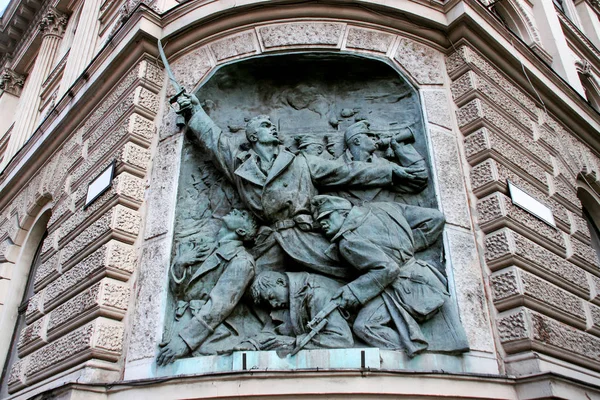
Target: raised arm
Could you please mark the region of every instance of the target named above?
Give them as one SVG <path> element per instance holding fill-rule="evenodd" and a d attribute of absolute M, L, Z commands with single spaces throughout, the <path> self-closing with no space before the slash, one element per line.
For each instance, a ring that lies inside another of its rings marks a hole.
<path fill-rule="evenodd" d="M 235 170 L 235 155 L 239 146 L 235 141 L 227 137 L 204 110 L 196 96 L 192 94 L 183 94 L 178 100 L 179 106 L 186 118 L 187 124 L 187 131 L 207 150 L 211 153 L 211 157 L 216 166 L 225 174 L 230 181 L 233 181 L 233 173 Z"/>

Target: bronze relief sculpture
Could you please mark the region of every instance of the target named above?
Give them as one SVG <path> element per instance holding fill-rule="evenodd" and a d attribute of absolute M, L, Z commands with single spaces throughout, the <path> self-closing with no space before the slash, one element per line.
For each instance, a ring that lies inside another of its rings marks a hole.
<path fill-rule="evenodd" d="M 222 354 L 238 350 L 278 350 L 281 355 L 293 355 L 302 349 L 365 346 L 406 352 L 411 357 L 424 351 L 462 353 L 469 347 L 449 290 L 442 258 L 443 215 L 435 208 L 435 195 L 429 180 L 426 139 L 418 95 L 406 81 L 385 65 L 372 60 L 344 57 L 295 55 L 258 59 L 225 67 L 194 95 L 180 94 L 178 101 L 189 141 L 184 151 L 175 234 L 175 247 L 171 270 L 172 316 L 157 361 L 162 366 L 184 356 Z"/>

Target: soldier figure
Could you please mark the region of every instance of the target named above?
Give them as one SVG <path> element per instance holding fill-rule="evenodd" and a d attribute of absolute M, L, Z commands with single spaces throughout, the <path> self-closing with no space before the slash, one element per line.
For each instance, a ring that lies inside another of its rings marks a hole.
<path fill-rule="evenodd" d="M 411 218 L 421 218 L 408 223 L 403 210 L 406 206 L 396 203 L 374 203 L 364 206 L 354 206 L 347 200 L 329 195 L 318 195 L 313 200 L 316 214 L 325 234 L 338 249 L 340 256 L 361 274 L 358 278 L 344 286 L 333 296 L 342 308 L 349 310 L 359 309 L 353 328 L 354 333 L 367 344 L 384 349 L 405 350 L 410 357 L 427 349 L 449 352 L 459 352 L 468 350 L 466 336 L 450 304 L 445 307 L 449 295 L 446 290 L 447 283 L 445 277 L 429 264 L 414 258 L 414 252 L 429 247 L 443 231 L 444 216 L 438 210 L 422 208 L 418 214 L 412 213 Z M 421 329 L 420 325 L 432 320 L 428 330 Z"/>
<path fill-rule="evenodd" d="M 297 347 L 310 332 L 307 325 L 314 317 L 326 307 L 331 300 L 331 295 L 341 288 L 342 284 L 334 280 L 320 275 L 303 272 L 295 273 L 282 273 L 274 271 L 266 271 L 259 274 L 251 286 L 250 290 L 255 303 L 268 307 L 274 310 L 286 310 L 284 321 L 270 333 L 262 333 L 250 341 L 256 350 L 284 349 Z M 337 309 L 332 311 L 327 316 L 327 324 L 303 348 L 307 349 L 322 348 L 346 348 L 353 347 L 354 342 L 350 326 Z"/>
<path fill-rule="evenodd" d="M 291 260 L 307 268 L 329 276 L 341 278 L 348 277 L 348 270 L 340 264 L 335 253 L 326 253 L 329 244 L 322 235 L 312 230 L 313 219 L 310 210 L 310 201 L 317 193 L 317 187 L 333 188 L 348 187 L 377 187 L 403 185 L 418 179 L 412 170 L 392 163 L 376 164 L 359 162 L 345 163 L 340 160 L 328 160 L 308 154 L 293 155 L 280 144 L 277 130 L 268 117 L 263 115 L 252 118 L 246 125 L 246 136 L 250 147 L 248 151 L 240 149 L 239 142 L 224 133 L 204 111 L 195 95 L 182 95 L 178 100 L 180 107 L 187 116 L 187 129 L 210 153 L 215 164 L 235 186 L 242 200 L 250 211 L 265 225 L 260 231 L 254 251 L 258 270 L 281 270 Z"/>
<path fill-rule="evenodd" d="M 157 365 L 166 365 L 192 352 L 207 355 L 215 354 L 233 349 L 234 345 L 244 339 L 246 334 L 250 336 L 261 330 L 262 324 L 253 316 L 248 308 L 239 302 L 256 273 L 254 259 L 243 246 L 243 242 L 253 239 L 257 230 L 256 222 L 248 210 L 234 210 L 223 217 L 223 224 L 217 235 L 218 246 L 201 265 L 197 265 L 198 253 L 203 253 L 205 249 L 180 251 L 175 258 L 170 271 L 172 291 L 179 297 L 176 311 L 174 331 L 170 340 L 162 344 L 157 360 Z"/>

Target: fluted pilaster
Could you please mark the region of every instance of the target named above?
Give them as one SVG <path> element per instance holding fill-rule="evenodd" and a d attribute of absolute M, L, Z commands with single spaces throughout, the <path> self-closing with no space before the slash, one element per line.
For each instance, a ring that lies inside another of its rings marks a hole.
<path fill-rule="evenodd" d="M 40 23 L 40 32 L 42 36 L 42 40 L 38 54 L 36 58 L 34 66 L 26 82 L 22 92 L 17 113 L 15 117 L 15 124 L 11 134 L 6 153 L 1 165 L 0 169 L 3 169 L 10 160 L 26 142 L 32 134 L 38 123 L 40 102 L 40 92 L 43 82 L 51 71 L 53 64 L 56 55 L 67 24 L 67 16 L 54 9 L 50 9 Z"/>
<path fill-rule="evenodd" d="M 86 0 L 83 5 L 79 19 L 77 28 L 62 77 L 59 93 L 59 97 L 63 95 L 84 70 L 92 59 L 94 57 L 100 24 L 99 19 L 99 13 L 102 0 Z"/>

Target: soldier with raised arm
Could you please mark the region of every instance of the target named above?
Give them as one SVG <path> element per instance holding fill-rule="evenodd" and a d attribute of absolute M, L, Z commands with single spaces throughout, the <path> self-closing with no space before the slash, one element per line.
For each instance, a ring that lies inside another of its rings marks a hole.
<path fill-rule="evenodd" d="M 188 130 L 210 154 L 214 163 L 234 185 L 246 206 L 263 224 L 253 252 L 257 260 L 257 270 L 281 270 L 291 259 L 305 268 L 338 278 L 348 278 L 348 269 L 340 265 L 336 252 L 327 252 L 329 244 L 321 234 L 314 231 L 310 205 L 311 199 L 318 194 L 317 188 L 332 188 L 353 187 L 357 188 L 384 187 L 403 184 L 418 179 L 417 172 L 392 163 L 383 165 L 361 162 L 346 163 L 340 160 L 328 160 L 309 154 L 291 154 L 280 142 L 277 129 L 267 115 L 260 115 L 249 120 L 246 126 L 246 135 L 249 145 L 248 151 L 240 148 L 238 140 L 222 131 L 204 111 L 195 95 L 183 95 L 177 100 L 186 117 Z"/>

